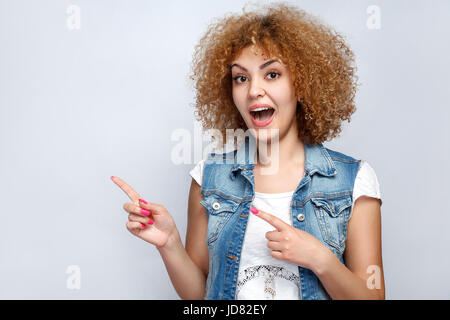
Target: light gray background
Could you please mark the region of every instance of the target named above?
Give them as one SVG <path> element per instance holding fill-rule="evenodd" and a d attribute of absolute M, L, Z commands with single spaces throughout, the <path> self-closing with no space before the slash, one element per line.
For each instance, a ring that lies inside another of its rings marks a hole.
<path fill-rule="evenodd" d="M 193 156 L 189 164 L 175 165 L 170 158 L 175 143 L 170 137 L 177 128 L 191 131 L 194 140 L 193 91 L 188 85 L 187 77 L 194 46 L 213 18 L 232 12 L 240 12 L 245 1 L 36 1 L 1 0 L 0 5 L 0 180 L 1 213 L 0 234 L 0 299 L 178 299 L 157 250 L 150 244 L 130 234 L 125 227 L 127 215 L 122 206 L 129 199 L 110 179 L 111 175 L 119 176 L 130 184 L 148 201 L 163 204 L 173 216 L 184 240 L 186 227 L 188 191 L 191 179 L 188 173 L 196 162 Z M 360 86 L 357 97 L 357 111 L 338 138 L 323 145 L 369 162 L 378 174 L 383 202 L 382 213 L 383 258 L 387 299 L 450 299 L 449 214 L 449 103 L 450 1 L 315 1 L 306 1 L 291 1 L 344 34 L 357 57 Z M 68 30 L 66 9 L 73 3 L 81 8 L 81 30 Z M 81 289 L 67 289 L 67 267 L 78 264 L 81 271 Z M 370 5 L 378 5 L 381 11 L 381 30 L 371 30 L 365 25 L 370 15 L 366 11 Z"/>

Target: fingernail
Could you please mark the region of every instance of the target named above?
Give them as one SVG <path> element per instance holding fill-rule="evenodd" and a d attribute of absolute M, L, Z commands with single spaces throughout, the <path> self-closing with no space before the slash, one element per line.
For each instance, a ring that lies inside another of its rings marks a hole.
<path fill-rule="evenodd" d="M 111 178 L 112 181 L 114 177 L 114 176 L 109 177 Z"/>
<path fill-rule="evenodd" d="M 255 208 L 251 207 L 253 208 L 250 208 L 250 211 L 255 214 L 258 214 L 259 211 Z"/>
<path fill-rule="evenodd" d="M 145 228 L 146 228 L 146 225 L 141 223 L 142 227 Z"/>
<path fill-rule="evenodd" d="M 145 203 L 143 204 L 148 204 L 145 200 L 141 199 L 139 199 L 139 201 Z"/>
<path fill-rule="evenodd" d="M 148 224 L 152 225 L 153 223 L 154 222 L 150 219 L 149 218 Z"/>
<path fill-rule="evenodd" d="M 151 213 L 149 211 L 145 209 L 141 209 L 140 212 L 145 215 L 149 215 Z"/>

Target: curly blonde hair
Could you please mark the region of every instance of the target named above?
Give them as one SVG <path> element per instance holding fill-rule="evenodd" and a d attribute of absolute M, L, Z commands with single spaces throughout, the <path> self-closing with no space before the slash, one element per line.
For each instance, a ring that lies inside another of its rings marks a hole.
<path fill-rule="evenodd" d="M 307 144 L 314 145 L 329 140 L 339 135 L 341 131 L 341 123 L 344 119 L 350 122 L 351 114 L 355 112 L 354 98 L 357 86 L 356 66 L 354 64 L 354 56 L 341 35 L 304 11 L 292 5 L 280 3 L 263 6 L 263 12 L 244 12 L 240 15 L 229 14 L 208 26 L 207 30 L 195 47 L 191 68 L 190 78 L 196 90 L 196 97 L 194 105 L 196 120 L 201 121 L 203 129 L 218 129 L 225 138 L 227 129 L 248 129 L 232 98 L 232 82 L 230 64 L 245 47 L 253 45 L 261 49 L 266 55 L 279 57 L 293 76 L 293 83 L 298 99 L 296 116 L 299 130 L 298 134 Z"/>

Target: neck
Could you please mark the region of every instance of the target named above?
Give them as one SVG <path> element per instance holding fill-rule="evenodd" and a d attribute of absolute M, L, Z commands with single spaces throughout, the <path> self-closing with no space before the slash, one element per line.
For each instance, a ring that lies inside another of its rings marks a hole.
<path fill-rule="evenodd" d="M 279 136 L 278 143 L 278 151 L 276 146 L 269 141 L 266 143 L 267 147 L 261 149 L 260 143 L 258 142 L 255 167 L 264 168 L 275 166 L 281 169 L 291 167 L 292 165 L 297 166 L 304 166 L 305 162 L 305 154 L 303 142 L 297 135 L 297 127 L 292 125 L 290 130 L 282 136 Z M 278 160 L 278 166 L 276 165 Z"/>

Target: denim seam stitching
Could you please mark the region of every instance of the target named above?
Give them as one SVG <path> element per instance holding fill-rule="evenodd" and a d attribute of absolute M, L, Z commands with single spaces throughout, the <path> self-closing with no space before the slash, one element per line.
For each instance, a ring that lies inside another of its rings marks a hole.
<path fill-rule="evenodd" d="M 206 196 L 213 194 L 217 195 L 227 200 L 235 202 L 237 204 L 239 204 L 243 202 L 243 198 L 239 198 L 231 195 L 228 195 L 219 190 L 215 189 L 213 190 L 204 190 L 203 195 Z"/>
<path fill-rule="evenodd" d="M 353 159 L 346 159 L 335 156 L 332 156 L 332 159 L 338 161 L 349 163 L 355 163 L 359 161 L 360 160 L 355 159 L 351 160 Z"/>

